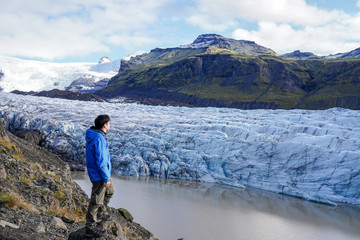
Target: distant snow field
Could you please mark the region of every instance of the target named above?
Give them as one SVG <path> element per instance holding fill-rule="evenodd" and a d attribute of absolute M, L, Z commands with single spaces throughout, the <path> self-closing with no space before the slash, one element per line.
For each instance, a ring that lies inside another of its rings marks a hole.
<path fill-rule="evenodd" d="M 135 176 L 150 176 L 220 183 L 240 187 L 248 186 L 331 204 L 338 202 L 356 204 L 360 204 L 360 111 L 341 109 L 317 110 L 246 110 L 218 108 L 199 108 L 148 106 L 136 104 L 85 102 L 15 95 L 7 93 L 0 93 L 0 116 L 9 130 L 14 131 L 20 129 L 38 129 L 43 134 L 45 145 L 53 151 L 61 154 L 65 152 L 79 162 L 84 162 L 84 135 L 87 128 L 91 126 L 96 116 L 100 114 L 110 114 L 112 121 L 111 130 L 108 134 L 114 173 Z"/>
<path fill-rule="evenodd" d="M 97 63 L 56 63 L 28 60 L 24 60 L 10 57 L 0 56 L 0 71 L 5 75 L 0 78 L 0 90 L 6 92 L 10 92 L 14 90 L 27 91 L 34 91 L 51 90 L 55 88 L 62 90 L 69 85 L 75 80 L 81 77 L 92 78 L 99 80 L 106 78 L 110 78 L 116 75 L 120 66 L 120 60 L 116 60 L 112 62 L 108 60 Z"/>

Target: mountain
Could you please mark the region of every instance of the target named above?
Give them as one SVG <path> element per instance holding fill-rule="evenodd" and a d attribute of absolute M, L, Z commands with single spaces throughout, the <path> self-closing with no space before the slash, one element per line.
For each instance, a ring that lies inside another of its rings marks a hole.
<path fill-rule="evenodd" d="M 84 77 L 80 77 L 80 78 L 72 82 L 69 86 L 65 88 L 66 91 L 70 91 L 82 93 L 92 93 L 100 90 L 107 86 L 108 82 L 111 79 L 104 79 L 96 81 L 94 78 Z"/>
<path fill-rule="evenodd" d="M 51 90 L 57 88 L 63 90 L 67 87 L 74 81 L 83 78 L 90 78 L 95 82 L 105 79 L 107 81 L 118 72 L 120 64 L 120 60 L 117 60 L 109 62 L 102 58 L 101 63 L 56 63 L 27 60 L 2 56 L 0 56 L 0 67 L 2 74 L 0 74 L 0 91 L 10 92 L 14 90 L 27 91 L 34 91 Z"/>
<path fill-rule="evenodd" d="M 98 64 L 108 63 L 112 61 L 111 60 L 109 57 L 105 56 L 103 57 L 99 60 Z"/>
<path fill-rule="evenodd" d="M 229 38 L 224 37 L 220 35 L 214 34 L 203 34 L 198 36 L 196 40 L 191 44 L 179 46 L 182 48 L 206 48 L 211 46 L 215 46 L 232 50 L 241 53 L 251 55 L 277 55 L 273 50 L 264 47 L 257 44 L 253 41 L 241 40 L 237 40 Z"/>
<path fill-rule="evenodd" d="M 251 41 L 237 40 L 227 38 L 214 34 L 205 34 L 200 36 L 191 44 L 173 48 L 156 48 L 147 53 L 122 59 L 120 71 L 126 71 L 130 69 L 138 67 L 143 68 L 151 67 L 153 65 L 167 65 L 171 63 L 191 57 L 197 54 L 203 54 L 212 50 L 211 49 L 215 50 L 214 54 L 222 52 L 227 52 L 230 50 L 238 53 L 256 55 L 276 55 L 276 53 L 270 49 L 261 46 Z"/>
<path fill-rule="evenodd" d="M 332 55 L 327 56 L 324 58 L 329 59 L 338 59 L 355 58 L 360 58 L 360 48 L 358 48 L 349 52 L 344 53 L 340 53 Z"/>
<path fill-rule="evenodd" d="M 255 54 L 251 55 L 243 53 L 239 46 L 247 41 L 230 40 L 216 35 L 201 35 L 191 44 L 179 48 L 155 49 L 148 53 L 122 60 L 120 69 L 117 75 L 112 78 L 107 86 L 95 94 L 107 97 L 129 97 L 141 99 L 157 99 L 163 101 L 173 101 L 194 106 L 200 106 L 229 107 L 245 109 L 266 108 L 275 109 L 279 108 L 284 109 L 301 108 L 306 109 L 323 109 L 338 107 L 360 109 L 360 59 L 317 59 L 297 60 L 285 59 L 265 51 L 260 55 Z M 301 55 L 313 56 L 309 52 L 305 54 L 297 53 Z M 256 49 L 263 49 L 259 45 Z"/>
<path fill-rule="evenodd" d="M 280 57 L 287 59 L 301 60 L 306 59 L 343 59 L 360 58 L 360 48 L 357 48 L 357 49 L 344 53 L 330 54 L 332 55 L 324 56 L 318 56 L 310 52 L 302 52 L 299 50 L 297 50 L 291 53 L 288 53 L 280 55 Z"/>
<path fill-rule="evenodd" d="M 339 202 L 360 205 L 360 160 L 360 111 L 337 108 L 326 110 L 244 110 L 232 109 L 149 106 L 136 104 L 103 102 L 104 103 L 85 102 L 0 93 L 0 115 L 7 129 L 16 133 L 26 130 L 34 130 L 40 132 L 42 146 L 59 155 L 71 165 L 83 164 L 85 149 L 84 134 L 97 114 L 105 111 L 112 119 L 112 128 L 108 134 L 112 159 L 113 173 L 118 175 L 149 176 L 225 184 L 238 187 L 254 187 L 310 200 L 333 204 Z"/>
<path fill-rule="evenodd" d="M 299 50 L 297 50 L 291 53 L 288 53 L 280 55 L 280 57 L 287 59 L 301 60 L 308 59 L 319 59 L 322 57 L 317 56 L 314 54 L 310 52 L 302 52 Z"/>

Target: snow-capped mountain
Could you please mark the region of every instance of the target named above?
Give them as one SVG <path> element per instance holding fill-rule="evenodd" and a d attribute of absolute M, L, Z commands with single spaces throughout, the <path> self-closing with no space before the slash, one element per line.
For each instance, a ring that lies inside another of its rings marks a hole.
<path fill-rule="evenodd" d="M 108 63 L 112 61 L 111 60 L 109 57 L 105 56 L 103 57 L 99 60 L 98 64 Z"/>
<path fill-rule="evenodd" d="M 91 78 L 95 81 L 99 81 L 103 79 L 108 79 L 117 74 L 120 66 L 120 60 L 111 61 L 107 60 L 100 63 L 55 63 L 21 59 L 3 56 L 0 56 L 0 68 L 3 74 L 3 75 L 0 79 L 0 91 L 9 92 L 14 90 L 27 91 L 35 91 L 50 90 L 55 88 L 63 90 L 67 87 L 74 81 L 80 78 Z"/>
<path fill-rule="evenodd" d="M 358 49 L 355 49 L 351 51 L 343 53 L 339 53 L 332 55 L 327 56 L 324 58 L 329 59 L 336 59 L 353 58 L 359 58 L 360 56 L 360 48 L 356 48 Z"/>
<path fill-rule="evenodd" d="M 273 50 L 259 45 L 253 41 L 243 40 L 238 40 L 227 38 L 217 34 L 202 34 L 195 39 L 193 43 L 185 45 L 181 45 L 180 48 L 194 48 L 196 49 L 210 47 L 210 46 L 225 47 L 234 51 L 245 54 L 254 55 L 277 55 Z"/>
<path fill-rule="evenodd" d="M 123 103 L 95 102 L 84 102 L 0 93 L 0 115 L 6 127 L 11 131 L 26 129 L 39 130 L 43 137 L 44 146 L 63 157 L 63 159 L 74 164 L 84 164 L 84 136 L 86 129 L 93 124 L 93 120 L 98 114 L 108 113 L 112 120 L 112 128 L 108 135 L 114 173 L 137 176 L 150 176 L 220 183 L 240 187 L 249 186 L 326 203 L 337 202 L 360 204 L 360 147 L 360 111 L 336 108 L 327 110 L 247 110 L 211 108 L 163 107 Z"/>

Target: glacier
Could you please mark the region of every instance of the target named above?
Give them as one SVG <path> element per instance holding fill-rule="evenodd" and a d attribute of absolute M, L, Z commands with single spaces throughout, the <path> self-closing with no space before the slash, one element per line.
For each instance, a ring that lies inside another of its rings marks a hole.
<path fill-rule="evenodd" d="M 100 114 L 110 114 L 112 126 L 108 135 L 114 175 L 149 176 L 225 184 L 237 187 L 252 187 L 329 204 L 346 203 L 360 205 L 360 111 L 337 108 L 325 110 L 246 110 L 219 108 L 195 108 L 164 106 L 147 106 L 134 103 L 106 102 L 86 102 L 17 95 L 0 92 L 0 117 L 9 131 L 13 132 L 26 129 L 40 130 L 43 140 L 43 146 L 62 157 L 67 162 L 84 166 L 85 130 L 91 126 L 96 116 Z"/>
<path fill-rule="evenodd" d="M 91 78 L 97 81 L 105 78 L 108 79 L 116 75 L 120 67 L 120 60 L 115 60 L 111 62 L 95 63 L 88 63 L 84 62 L 74 63 L 56 63 L 30 60 L 26 60 L 10 57 L 0 56 L 0 71 L 3 75 L 0 79 L 0 91 L 9 92 L 14 90 L 27 91 L 36 91 L 51 90 L 55 88 L 63 90 L 71 84 L 75 80 L 82 78 Z"/>

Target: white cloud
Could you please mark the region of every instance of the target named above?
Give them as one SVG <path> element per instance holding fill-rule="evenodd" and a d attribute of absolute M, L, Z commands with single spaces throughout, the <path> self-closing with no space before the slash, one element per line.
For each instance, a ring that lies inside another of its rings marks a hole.
<path fill-rule="evenodd" d="M 237 22 L 231 18 L 225 17 L 227 19 L 221 18 L 221 20 L 216 17 L 210 15 L 204 14 L 197 14 L 190 16 L 187 20 L 187 22 L 191 24 L 196 25 L 207 31 L 224 31 L 228 29 L 229 28 L 237 26 Z"/>
<path fill-rule="evenodd" d="M 144 44 L 154 44 L 159 43 L 158 41 L 145 35 L 141 33 L 136 33 L 132 34 L 124 34 L 123 36 L 119 35 L 110 35 L 107 40 L 107 42 L 108 42 L 115 45 L 122 45 L 124 48 L 131 49 L 135 47 L 140 46 Z"/>
<path fill-rule="evenodd" d="M 271 22 L 259 22 L 259 29 L 254 31 L 250 31 L 243 29 L 236 29 L 233 33 L 233 37 L 236 39 L 249 39 L 253 40 L 259 44 L 271 48 L 281 54 L 282 53 L 291 52 L 295 50 L 308 51 L 321 55 L 333 54 L 336 53 L 349 51 L 359 47 L 359 41 L 360 37 L 359 34 L 353 34 L 353 31 L 349 30 L 349 25 L 331 24 L 323 26 L 305 27 L 301 29 L 296 29 L 289 24 L 279 24 Z"/>
<path fill-rule="evenodd" d="M 197 5 L 198 11 L 191 16 L 187 21 L 206 30 L 213 28 L 220 31 L 229 30 L 233 29 L 233 37 L 237 39 L 242 39 L 253 40 L 278 52 L 282 53 L 299 49 L 303 51 L 312 51 L 319 54 L 325 54 L 349 51 L 360 46 L 360 34 L 358 30 L 360 27 L 360 14 L 356 16 L 349 15 L 339 10 L 328 11 L 310 5 L 304 0 L 278 0 L 274 1 L 262 0 L 222 0 L 220 4 L 218 0 L 197 0 Z M 239 27 L 234 27 L 234 25 L 241 26 L 242 21 L 253 23 L 258 26 L 258 30 L 250 30 Z"/>
<path fill-rule="evenodd" d="M 39 0 L 35 1 L 19 0 L 12 0 L 2 2 L 0 9 L 0 54 L 4 55 L 42 58 L 50 60 L 65 58 L 70 56 L 75 57 L 84 56 L 96 53 L 106 54 L 114 49 L 127 49 L 125 55 L 142 50 L 155 47 L 163 47 L 165 43 L 171 46 L 174 42 L 178 43 L 179 39 L 187 39 L 195 33 L 224 32 L 232 32 L 235 38 L 253 40 L 278 52 L 290 51 L 297 49 L 308 51 L 325 52 L 344 51 L 351 50 L 355 45 L 360 46 L 360 15 L 348 15 L 341 11 L 326 11 L 310 5 L 304 0 L 220 0 L 153 0 Z M 252 26 L 259 26 L 256 30 L 244 29 L 244 22 Z M 356 4 L 360 6 L 360 0 Z"/>
<path fill-rule="evenodd" d="M 343 13 L 339 11 L 331 11 L 331 12 L 319 9 L 313 6 L 308 5 L 305 0 L 278 0 L 274 1 L 262 0 L 223 0 L 220 2 L 217 0 L 197 0 L 197 7 L 198 11 L 191 17 L 206 15 L 208 19 L 212 19 L 213 21 L 207 21 L 208 24 L 220 24 L 219 21 L 224 22 L 221 24 L 225 24 L 229 18 L 236 19 L 245 19 L 248 21 L 252 21 L 256 22 L 261 21 L 265 21 L 279 23 L 288 23 L 298 25 L 307 25 L 314 26 L 324 24 L 335 19 L 340 19 Z M 199 21 L 197 25 L 204 26 L 204 22 Z"/>
<path fill-rule="evenodd" d="M 60 1 L 48 0 L 31 1 L 21 0 L 14 0 L 3 3 L 0 9 L 0 54 L 43 58 L 48 60 L 70 56 L 79 56 L 96 52 L 100 52 L 109 51 L 109 45 L 118 45 L 126 43 L 124 47 L 131 47 L 130 41 L 134 45 L 138 46 L 142 44 L 147 44 L 155 41 L 144 33 L 140 36 L 136 33 L 146 29 L 157 21 L 158 15 L 158 9 L 167 1 L 163 0 L 125 0 L 121 1 L 75 0 L 64 0 Z"/>
<path fill-rule="evenodd" d="M 358 0 L 357 3 L 357 7 L 360 7 L 360 0 Z"/>

